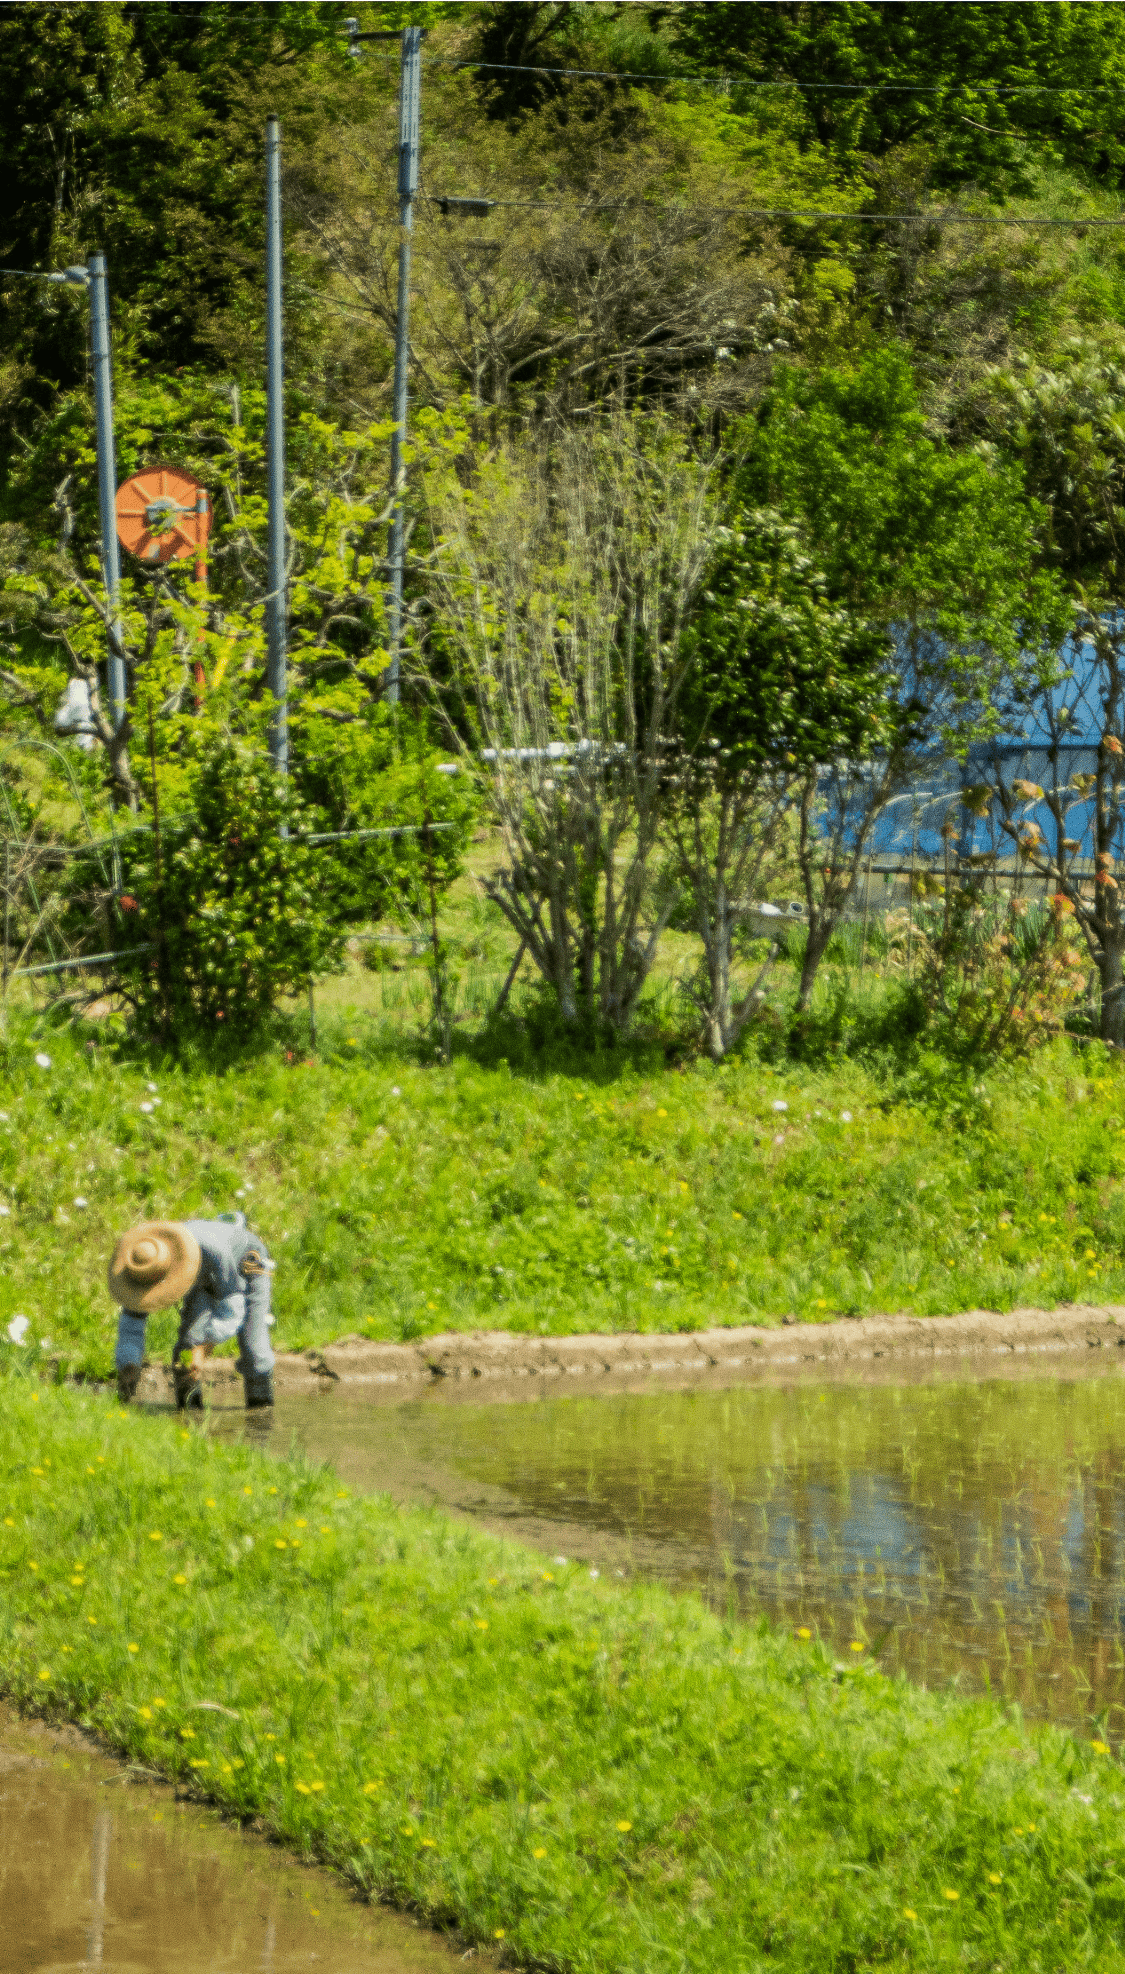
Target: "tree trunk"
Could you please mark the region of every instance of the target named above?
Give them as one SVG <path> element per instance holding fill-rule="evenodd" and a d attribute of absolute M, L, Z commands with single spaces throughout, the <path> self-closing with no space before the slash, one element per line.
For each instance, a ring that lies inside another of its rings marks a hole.
<path fill-rule="evenodd" d="M 1101 996 L 1100 1019 L 1100 1036 L 1103 1041 L 1120 1047 L 1125 1045 L 1125 978 L 1123 974 L 1123 957 L 1125 953 L 1125 927 L 1116 929 L 1103 938 L 1099 966 Z"/>
<path fill-rule="evenodd" d="M 808 937 L 803 960 L 796 1007 L 798 1013 L 804 1013 L 808 1009 L 820 964 L 830 938 L 833 925 L 831 920 L 823 921 L 819 919 L 810 923 Z"/>

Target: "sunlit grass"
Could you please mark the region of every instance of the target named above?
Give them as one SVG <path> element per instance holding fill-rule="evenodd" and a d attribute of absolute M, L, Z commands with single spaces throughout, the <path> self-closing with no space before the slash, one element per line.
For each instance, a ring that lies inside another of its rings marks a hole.
<path fill-rule="evenodd" d="M 502 1935 L 513 1961 L 568 1970 L 694 1969 L 726 1974 L 764 1963 L 803 1974 L 864 1966 L 1118 1969 L 1125 1893 L 1120 1773 L 1112 1756 L 1048 1729 L 1029 1737 L 994 1704 L 925 1694 L 872 1668 L 867 1650 L 834 1659 L 812 1638 L 735 1625 L 657 1589 L 611 1585 L 424 1512 L 354 1498 L 330 1475 L 221 1446 L 168 1420 L 118 1412 L 102 1399 L 7 1382 L 0 1417 L 0 1681 L 25 1709 L 85 1720 L 132 1757 L 343 1870 L 362 1888 L 485 1941 Z"/>
<path fill-rule="evenodd" d="M 963 1094 L 962 1109 L 943 1113 L 941 1064 L 920 1085 L 846 1059 L 837 1066 L 696 1061 L 675 1069 L 636 1052 L 511 1064 L 460 1052 L 449 1067 L 423 1062 L 412 1042 L 358 1011 L 325 1019 L 317 1056 L 279 1045 L 228 1069 L 138 1059 L 98 1040 L 15 1025 L 0 1071 L 0 1340 L 14 1315 L 29 1318 L 22 1354 L 41 1352 L 97 1374 L 108 1371 L 115 1318 L 102 1283 L 114 1236 L 133 1219 L 246 1210 L 280 1261 L 275 1281 L 279 1345 L 296 1349 L 348 1333 L 390 1338 L 477 1327 L 560 1333 L 609 1329 L 670 1330 L 879 1310 L 925 1313 L 1070 1300 L 1125 1301 L 1125 1072 L 1095 1048 L 1080 1056 L 1063 1042 L 1029 1068 L 997 1068 Z M 173 1318 L 151 1324 L 152 1351 L 168 1347 Z"/>

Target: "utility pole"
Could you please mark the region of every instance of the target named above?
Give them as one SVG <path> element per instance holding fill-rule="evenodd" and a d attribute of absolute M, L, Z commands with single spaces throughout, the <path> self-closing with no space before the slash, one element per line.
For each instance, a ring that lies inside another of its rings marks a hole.
<path fill-rule="evenodd" d="M 119 730 L 126 714 L 126 672 L 121 650 L 122 627 L 119 619 L 120 569 L 116 524 L 116 479 L 111 358 L 106 261 L 103 253 L 90 254 L 86 272 L 91 304 L 91 334 L 103 582 L 106 592 L 111 625 L 108 642 L 108 677 L 111 725 Z"/>
<path fill-rule="evenodd" d="M 404 450 L 407 432 L 409 365 L 409 293 L 414 201 L 417 195 L 420 133 L 421 44 L 427 30 L 414 26 L 402 28 L 399 111 L 398 193 L 400 205 L 400 225 L 393 404 L 394 427 L 391 445 L 391 492 L 389 626 L 390 663 L 387 670 L 385 696 L 391 704 L 398 703 L 403 606 L 405 521 L 404 502 Z M 356 20 L 346 21 L 350 51 L 357 54 L 360 41 L 395 39 L 393 31 L 358 32 Z"/>
<path fill-rule="evenodd" d="M 268 497 L 267 582 L 266 618 L 268 663 L 267 682 L 275 703 L 270 729 L 270 752 L 276 770 L 285 775 L 288 771 L 287 682 L 287 612 L 285 490 L 285 445 L 283 392 L 282 257 L 280 181 L 280 127 L 277 118 L 269 118 L 266 131 L 266 185 L 267 475 Z"/>

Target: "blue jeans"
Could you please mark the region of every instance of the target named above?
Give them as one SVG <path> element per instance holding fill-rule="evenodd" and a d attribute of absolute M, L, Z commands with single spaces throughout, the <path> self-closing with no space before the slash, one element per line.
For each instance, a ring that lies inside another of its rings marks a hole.
<path fill-rule="evenodd" d="M 269 1337 L 269 1324 L 265 1312 L 253 1310 L 247 1315 L 247 1298 L 239 1294 L 217 1301 L 198 1288 L 190 1292 L 181 1306 L 180 1324 L 174 1354 L 177 1359 L 181 1350 L 202 1343 L 223 1341 L 236 1334 L 239 1340 L 239 1369 L 243 1375 L 265 1374 L 272 1370 L 275 1360 Z M 116 1368 L 134 1365 L 140 1367 L 144 1362 L 147 1318 L 142 1314 L 121 1310 L 119 1320 L 115 1357 Z"/>

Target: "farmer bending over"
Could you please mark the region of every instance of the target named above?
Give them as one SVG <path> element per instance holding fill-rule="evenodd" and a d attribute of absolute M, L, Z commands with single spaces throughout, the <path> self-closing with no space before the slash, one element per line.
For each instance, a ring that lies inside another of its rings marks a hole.
<path fill-rule="evenodd" d="M 271 1273 L 275 1265 L 260 1237 L 247 1231 L 245 1217 L 239 1212 L 208 1221 L 149 1221 L 132 1228 L 118 1240 L 108 1271 L 109 1294 L 121 1305 L 115 1358 L 119 1399 L 127 1403 L 136 1393 L 145 1354 L 146 1316 L 182 1300 L 173 1371 L 177 1407 L 202 1408 L 202 1367 L 215 1345 L 237 1335 L 247 1408 L 273 1406 L 273 1354 L 269 1338 Z"/>

